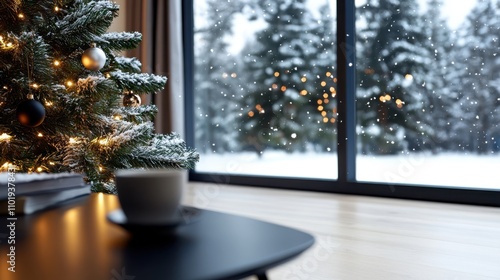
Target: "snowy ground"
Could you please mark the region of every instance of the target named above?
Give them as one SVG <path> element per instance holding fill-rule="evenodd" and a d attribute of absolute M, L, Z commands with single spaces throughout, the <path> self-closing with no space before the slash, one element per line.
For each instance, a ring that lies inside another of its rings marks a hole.
<path fill-rule="evenodd" d="M 437 186 L 468 187 L 477 188 L 500 189 L 500 154 L 486 156 L 455 154 L 412 154 L 403 156 L 357 156 L 357 181 L 388 182 Z M 298 153 L 288 154 L 280 152 L 267 152 L 259 159 L 255 153 L 221 154 L 200 154 L 200 160 L 195 170 L 199 172 L 236 174 L 245 175 L 264 175 L 294 177 L 337 179 L 337 162 L 336 154 L 330 153 L 319 154 L 315 153 Z"/>

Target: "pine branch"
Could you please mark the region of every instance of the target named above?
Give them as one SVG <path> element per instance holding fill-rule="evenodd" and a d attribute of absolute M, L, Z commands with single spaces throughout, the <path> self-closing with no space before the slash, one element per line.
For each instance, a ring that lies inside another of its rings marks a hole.
<path fill-rule="evenodd" d="M 120 107 L 114 114 L 119 115 L 126 121 L 136 123 L 140 123 L 145 122 L 152 121 L 158 111 L 157 107 L 154 105 L 142 105 L 144 106 L 132 107 Z"/>
<path fill-rule="evenodd" d="M 114 71 L 110 73 L 111 77 L 122 90 L 127 90 L 132 91 L 135 93 L 154 93 L 163 89 L 167 80 L 166 77 L 152 74 L 142 73 L 125 73 L 121 71 Z"/>
<path fill-rule="evenodd" d="M 123 57 L 117 56 L 119 57 L 114 57 L 114 63 L 110 63 L 112 64 L 110 66 L 115 68 L 124 72 L 139 73 L 141 72 L 142 63 L 136 58 L 129 58 Z"/>
<path fill-rule="evenodd" d="M 142 40 L 142 34 L 138 32 L 116 32 L 114 33 L 107 33 L 99 37 L 104 41 L 100 43 L 100 47 L 106 52 L 115 51 L 119 51 L 123 50 L 134 49 L 138 47 Z"/>
<path fill-rule="evenodd" d="M 106 42 L 99 37 L 104 34 L 111 24 L 113 20 L 118 14 L 118 5 L 109 1 L 91 1 L 83 4 L 81 0 L 76 2 L 76 11 L 65 16 L 60 20 L 56 22 L 55 26 L 56 30 L 51 34 L 54 42 L 61 46 L 68 48 L 75 48 L 79 46 L 87 45 L 91 42 L 95 42 L 99 44 L 101 42 L 105 43 Z"/>

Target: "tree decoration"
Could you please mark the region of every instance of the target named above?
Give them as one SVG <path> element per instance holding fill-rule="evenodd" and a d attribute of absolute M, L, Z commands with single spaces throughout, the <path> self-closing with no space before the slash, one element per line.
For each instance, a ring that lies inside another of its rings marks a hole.
<path fill-rule="evenodd" d="M 17 108 L 16 113 L 18 121 L 24 126 L 31 127 L 35 127 L 40 125 L 44 121 L 45 117 L 45 109 L 43 105 L 39 101 L 35 100 L 33 94 L 28 94 L 28 99 L 20 103 Z"/>
<path fill-rule="evenodd" d="M 127 92 L 129 93 L 125 93 L 123 96 L 122 102 L 123 106 L 128 107 L 137 107 L 141 105 L 141 97 L 137 94 L 132 93 L 134 92 Z"/>
<path fill-rule="evenodd" d="M 136 32 L 105 33 L 118 13 L 118 5 L 108 0 L 65 0 L 60 9 L 54 9 L 54 0 L 17 1 L 0 1 L 0 30 L 0 104 L 3 112 L 0 117 L 0 167 L 6 164 L 16 166 L 16 172 L 45 172 L 49 173 L 74 172 L 83 174 L 94 192 L 116 193 L 114 182 L 115 169 L 140 168 L 162 168 L 191 169 L 199 158 L 198 152 L 191 150 L 176 132 L 164 135 L 156 133 L 152 121 L 158 109 L 154 104 L 140 105 L 133 95 L 154 94 L 165 88 L 167 78 L 160 75 L 141 73 L 141 63 L 136 58 L 126 58 L 121 56 L 124 50 L 136 48 L 141 43 L 142 35 Z M 121 106 L 124 91 L 132 93 L 127 102 L 135 101 L 130 107 Z M 88 42 L 97 42 L 100 48 L 93 45 L 87 50 Z M 96 72 L 106 66 L 106 73 Z M 24 19 L 20 20 L 17 14 L 22 14 Z M 31 128 L 37 126 L 36 131 Z"/>
<path fill-rule="evenodd" d="M 95 43 L 92 43 L 90 48 L 89 48 L 83 52 L 81 60 L 85 68 L 92 71 L 98 71 L 103 68 L 106 62 L 106 55 L 103 50 L 97 47 Z"/>

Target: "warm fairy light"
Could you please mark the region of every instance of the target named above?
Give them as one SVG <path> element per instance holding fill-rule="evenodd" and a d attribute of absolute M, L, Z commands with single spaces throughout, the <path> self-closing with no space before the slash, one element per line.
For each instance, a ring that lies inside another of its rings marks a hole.
<path fill-rule="evenodd" d="M 330 121 L 331 123 L 335 123 L 336 121 L 336 119 L 335 118 L 331 118 Z"/>
<path fill-rule="evenodd" d="M 58 67 L 59 65 L 60 67 L 61 63 L 59 60 L 54 60 L 53 65 L 54 63 L 54 66 Z"/>
<path fill-rule="evenodd" d="M 306 82 L 307 80 L 307 78 L 306 77 L 302 77 L 301 80 L 301 82 Z"/>
<path fill-rule="evenodd" d="M 399 99 L 398 98 L 395 102 L 398 108 L 402 108 L 404 104 L 405 103 L 401 100 Z"/>
<path fill-rule="evenodd" d="M 5 133 L 1 133 L 3 134 L 0 134 L 0 141 L 8 141 L 13 137 Z"/>
<path fill-rule="evenodd" d="M 234 78 L 238 77 L 237 76 L 237 74 L 235 73 L 231 73 L 231 77 Z"/>
<path fill-rule="evenodd" d="M 108 139 L 102 139 L 98 141 L 100 145 L 104 145 L 102 146 L 108 145 L 109 142 Z"/>
<path fill-rule="evenodd" d="M 55 164 L 56 163 L 51 161 L 50 160 L 49 165 L 54 166 Z"/>
<path fill-rule="evenodd" d="M 332 94 L 333 98 L 336 94 L 336 89 L 334 87 L 330 87 L 329 89 Z"/>
<path fill-rule="evenodd" d="M 259 104 L 258 103 L 255 107 L 257 111 L 261 114 L 265 113 L 265 111 L 261 105 Z"/>
<path fill-rule="evenodd" d="M 60 10 L 61 9 L 57 6 L 55 6 L 54 9 L 55 12 L 59 12 Z"/>
<path fill-rule="evenodd" d="M 410 74 L 406 74 L 405 77 L 406 80 L 411 80 L 409 81 L 413 80 L 413 76 Z"/>
<path fill-rule="evenodd" d="M 101 166 L 98 167 L 100 172 L 104 171 L 104 168 Z"/>
<path fill-rule="evenodd" d="M 302 90 L 300 93 L 300 95 L 304 96 L 308 94 L 308 91 L 306 90 Z"/>
<path fill-rule="evenodd" d="M 326 93 L 324 93 L 323 96 L 323 98 L 327 99 L 328 98 L 328 94 Z"/>
<path fill-rule="evenodd" d="M 379 100 L 382 102 L 386 102 L 391 100 L 391 96 L 389 94 L 385 94 L 385 95 L 379 97 Z"/>
<path fill-rule="evenodd" d="M 319 111 L 323 111 L 324 109 L 324 107 L 320 105 L 320 106 L 317 107 L 318 112 Z"/>
<path fill-rule="evenodd" d="M 273 84 L 272 87 L 272 89 L 277 89 L 278 87 L 278 85 L 277 84 Z"/>
<path fill-rule="evenodd" d="M 7 161 L 8 162 L 6 162 L 1 166 L 0 167 L 0 171 L 6 171 L 10 169 L 15 168 L 16 167 L 13 167 L 11 163 Z"/>
<path fill-rule="evenodd" d="M 37 167 L 36 171 L 37 169 L 37 172 L 42 172 L 43 171 L 43 167 L 39 166 L 41 167 Z"/>
<path fill-rule="evenodd" d="M 46 100 L 45 105 L 49 107 L 53 105 L 53 102 L 49 101 L 47 101 Z"/>
<path fill-rule="evenodd" d="M 281 76 L 280 75 L 280 73 L 278 72 L 274 72 L 274 76 L 277 77 Z"/>
<path fill-rule="evenodd" d="M 322 100 L 318 99 L 317 102 L 318 105 L 320 105 L 324 102 Z"/>
<path fill-rule="evenodd" d="M 10 49 L 14 47 L 13 43 L 12 42 L 8 42 L 4 40 L 3 36 L 0 36 L 0 47 L 4 49 Z"/>
<path fill-rule="evenodd" d="M 39 85 L 35 83 L 34 82 L 31 86 L 32 88 L 37 89 L 39 88 Z"/>
<path fill-rule="evenodd" d="M 248 114 L 249 117 L 253 117 L 254 116 L 254 112 L 253 111 L 249 111 Z"/>
<path fill-rule="evenodd" d="M 18 15 L 19 20 L 20 19 L 24 19 L 25 18 L 24 14 L 20 13 Z"/>
<path fill-rule="evenodd" d="M 285 92 L 287 89 L 287 87 L 285 86 L 283 86 L 280 88 L 282 92 Z"/>
<path fill-rule="evenodd" d="M 336 83 L 337 83 L 337 78 L 333 78 L 333 82 Z"/>
<path fill-rule="evenodd" d="M 329 102 L 329 99 L 326 99 L 326 98 L 322 101 L 326 104 L 330 103 Z"/>
<path fill-rule="evenodd" d="M 111 78 L 111 74 L 110 73 L 106 73 L 105 76 L 107 78 Z"/>
<path fill-rule="evenodd" d="M 115 115 L 114 117 L 113 115 L 113 119 L 117 120 L 121 120 L 123 118 L 119 115 Z"/>
<path fill-rule="evenodd" d="M 324 123 L 326 123 L 330 120 L 326 117 L 324 117 L 323 120 Z"/>
<path fill-rule="evenodd" d="M 68 80 L 67 82 L 66 80 L 66 85 L 69 87 L 71 87 L 75 84 L 70 80 Z"/>
<path fill-rule="evenodd" d="M 76 138 L 71 137 L 70 139 L 69 137 L 69 143 L 72 144 L 76 144 L 78 142 Z"/>
<path fill-rule="evenodd" d="M 328 71 L 328 73 L 327 71 L 325 75 L 327 76 L 325 77 L 331 77 L 332 75 L 332 73 Z"/>
<path fill-rule="evenodd" d="M 327 112 L 326 111 L 322 111 L 321 114 L 324 118 L 327 114 Z"/>
<path fill-rule="evenodd" d="M 43 134 L 42 133 L 38 133 L 37 136 L 39 137 L 43 137 Z"/>
<path fill-rule="evenodd" d="M 324 81 L 322 81 L 321 84 L 322 87 L 325 87 L 326 86 L 326 82 Z"/>

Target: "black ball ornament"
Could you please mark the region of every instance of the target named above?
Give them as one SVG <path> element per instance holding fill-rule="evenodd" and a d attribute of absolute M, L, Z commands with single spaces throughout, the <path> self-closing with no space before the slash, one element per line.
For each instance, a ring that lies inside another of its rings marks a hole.
<path fill-rule="evenodd" d="M 103 50 L 97 47 L 93 43 L 92 47 L 89 48 L 83 52 L 82 56 L 81 61 L 85 68 L 92 71 L 97 71 L 103 68 L 106 62 L 106 56 Z"/>
<path fill-rule="evenodd" d="M 23 125 L 29 127 L 35 127 L 39 125 L 44 121 L 45 117 L 45 108 L 40 102 L 33 99 L 28 99 L 19 104 L 16 111 L 17 117 L 19 122 Z"/>

